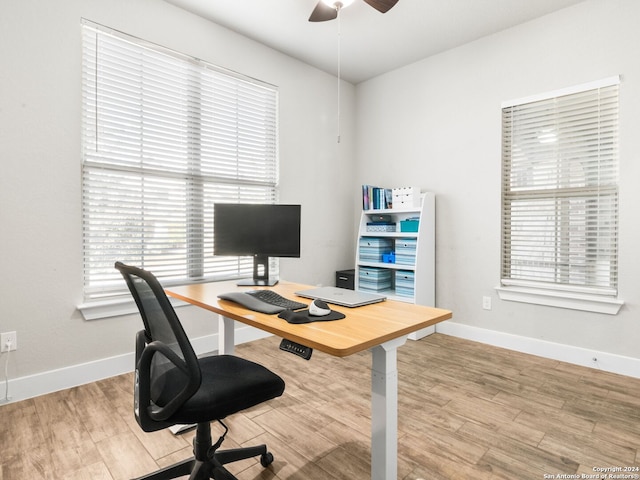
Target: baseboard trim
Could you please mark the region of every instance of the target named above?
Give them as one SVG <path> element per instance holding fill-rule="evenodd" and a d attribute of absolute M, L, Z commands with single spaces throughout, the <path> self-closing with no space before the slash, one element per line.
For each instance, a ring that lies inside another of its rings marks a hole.
<path fill-rule="evenodd" d="M 437 325 L 436 332 L 521 352 L 632 377 L 640 379 L 640 359 L 535 339 L 447 321 Z M 9 403 L 15 402 L 96 381 L 133 371 L 134 352 L 125 354 L 9 380 Z M 247 326 L 236 329 L 236 344 L 240 344 L 272 335 L 252 327 Z M 218 346 L 218 335 L 214 334 L 191 340 L 196 354 L 203 354 L 212 351 L 214 346 Z"/>
<path fill-rule="evenodd" d="M 134 352 L 125 354 L 41 373 L 9 380 L 9 403 L 15 402 L 66 389 L 133 371 L 134 361 Z M 192 344 L 196 354 L 201 355 L 215 350 L 218 344 L 218 333 L 192 339 Z M 235 330 L 236 345 L 242 343 L 267 337 L 271 334 L 249 326 L 244 326 Z M 4 393 L 4 382 L 0 383 L 0 394 Z"/>
<path fill-rule="evenodd" d="M 588 367 L 635 378 L 640 378 L 640 358 L 627 357 L 600 351 L 588 349 L 510 334 L 481 328 L 448 321 L 436 325 L 436 332 L 483 343 L 507 349 L 582 366 Z"/>

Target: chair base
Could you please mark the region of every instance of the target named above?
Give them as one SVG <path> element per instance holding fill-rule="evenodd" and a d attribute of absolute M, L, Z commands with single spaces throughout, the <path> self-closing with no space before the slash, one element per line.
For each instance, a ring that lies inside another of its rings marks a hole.
<path fill-rule="evenodd" d="M 212 446 L 209 423 L 198 424 L 196 435 L 194 439 L 194 457 L 183 461 L 149 474 L 139 477 L 133 480 L 168 480 L 189 475 L 189 480 L 238 480 L 223 465 L 233 462 L 259 456 L 261 465 L 265 468 L 273 462 L 273 455 L 267 451 L 266 445 L 261 445 L 250 447 L 218 451 L 216 447 L 222 443 L 224 434 L 213 448 Z"/>
<path fill-rule="evenodd" d="M 154 472 L 137 478 L 134 480 L 167 480 L 189 475 L 195 471 L 196 462 L 195 457 L 191 457 L 191 458 Z M 204 478 L 210 478 L 209 476 Z"/>

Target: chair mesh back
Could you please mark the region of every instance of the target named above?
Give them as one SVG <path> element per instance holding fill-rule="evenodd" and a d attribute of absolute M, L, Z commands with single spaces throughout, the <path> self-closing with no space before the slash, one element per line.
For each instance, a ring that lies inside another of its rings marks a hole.
<path fill-rule="evenodd" d="M 144 323 L 147 343 L 158 342 L 163 344 L 170 349 L 175 356 L 171 361 L 164 354 L 157 352 L 153 357 L 151 368 L 151 399 L 156 402 L 161 391 L 166 393 L 167 388 L 177 393 L 182 391 L 189 385 L 191 390 L 199 385 L 201 375 L 196 356 L 177 316 L 157 279 L 149 272 L 133 267 L 123 265 L 117 266 L 122 273 L 136 302 Z M 176 360 L 180 366 L 176 368 Z"/>
<path fill-rule="evenodd" d="M 147 334 L 152 341 L 159 341 L 167 346 L 185 363 L 185 358 L 179 344 L 175 334 L 167 317 L 150 287 L 143 279 L 134 277 L 133 284 L 138 294 L 140 300 L 141 306 L 145 313 Z M 173 364 L 163 354 L 156 354 L 153 360 L 151 369 L 152 387 L 151 397 L 155 400 L 157 395 L 166 385 L 159 384 L 160 379 L 165 379 L 168 370 L 175 368 Z M 188 375 L 178 375 L 173 379 L 179 381 L 181 376 L 184 384 L 176 387 L 181 390 L 188 381 Z"/>

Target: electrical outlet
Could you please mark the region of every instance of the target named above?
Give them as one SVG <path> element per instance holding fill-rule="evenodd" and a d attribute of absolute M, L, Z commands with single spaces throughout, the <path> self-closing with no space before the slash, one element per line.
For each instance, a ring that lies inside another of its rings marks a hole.
<path fill-rule="evenodd" d="M 482 299 L 482 308 L 486 310 L 491 310 L 492 306 L 491 305 L 491 300 L 492 300 L 490 296 L 483 296 Z"/>
<path fill-rule="evenodd" d="M 4 352 L 17 350 L 17 332 L 13 331 L 14 332 L 8 332 L 0 334 L 0 353 Z M 9 349 L 8 343 L 12 344 Z"/>

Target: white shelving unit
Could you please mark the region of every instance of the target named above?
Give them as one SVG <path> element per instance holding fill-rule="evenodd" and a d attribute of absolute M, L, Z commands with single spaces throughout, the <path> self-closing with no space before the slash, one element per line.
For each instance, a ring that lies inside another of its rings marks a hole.
<path fill-rule="evenodd" d="M 385 209 L 363 210 L 360 221 L 358 239 L 356 247 L 355 289 L 366 292 L 376 291 L 385 295 L 390 299 L 427 306 L 435 306 L 435 194 L 428 192 L 420 194 L 420 206 Z M 367 252 L 363 253 L 363 246 L 370 244 L 375 245 L 381 243 L 390 243 L 390 250 L 396 253 L 396 263 L 383 262 L 381 256 L 375 261 Z M 369 282 L 361 282 L 361 276 L 365 277 L 370 273 L 388 277 L 390 272 L 391 281 L 390 286 L 373 290 L 361 285 Z M 390 216 L 392 222 L 396 224 L 396 232 L 369 231 L 368 224 L 381 215 Z M 401 232 L 401 221 L 415 218 L 419 219 L 418 232 Z M 429 327 L 413 334 L 409 337 L 416 340 L 434 332 L 436 327 Z M 410 253 L 398 258 L 398 251 Z M 415 255 L 411 256 L 412 248 L 415 244 Z"/>

